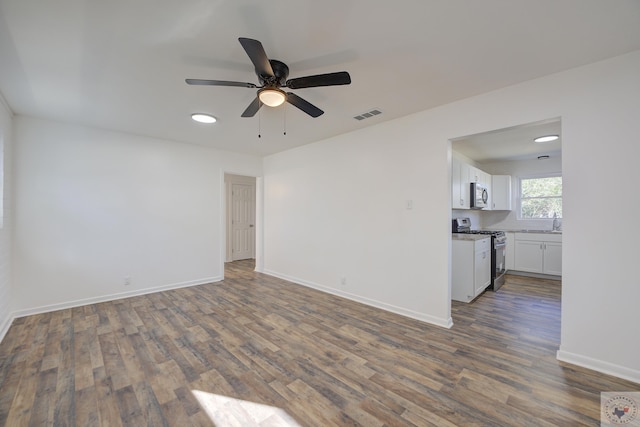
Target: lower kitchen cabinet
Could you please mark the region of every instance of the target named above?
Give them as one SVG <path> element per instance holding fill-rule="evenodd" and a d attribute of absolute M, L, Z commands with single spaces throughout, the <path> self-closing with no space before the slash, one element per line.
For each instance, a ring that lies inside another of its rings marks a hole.
<path fill-rule="evenodd" d="M 475 240 L 452 240 L 452 299 L 457 301 L 470 302 L 486 289 L 491 284 L 491 237 Z"/>
<path fill-rule="evenodd" d="M 561 235 L 549 235 L 542 233 L 515 233 L 515 255 L 514 270 L 527 272 L 561 276 L 562 272 L 562 250 Z"/>
<path fill-rule="evenodd" d="M 558 242 L 544 242 L 543 270 L 543 273 L 547 274 L 556 275 L 562 275 L 562 243 Z"/>
<path fill-rule="evenodd" d="M 506 270 L 514 270 L 515 264 L 515 232 L 505 232 L 507 238 L 506 245 L 505 262 L 505 266 Z"/>

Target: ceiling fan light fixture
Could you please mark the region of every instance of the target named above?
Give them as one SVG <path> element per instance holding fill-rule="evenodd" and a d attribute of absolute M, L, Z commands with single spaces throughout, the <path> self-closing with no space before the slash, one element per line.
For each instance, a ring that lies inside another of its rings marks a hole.
<path fill-rule="evenodd" d="M 544 135 L 546 136 L 541 136 L 534 139 L 534 142 L 537 143 L 549 143 L 557 140 L 560 137 L 557 135 Z"/>
<path fill-rule="evenodd" d="M 259 91 L 258 96 L 261 102 L 266 105 L 270 107 L 276 107 L 282 105 L 286 100 L 286 96 L 285 92 L 279 89 L 275 88 L 264 88 Z"/>
<path fill-rule="evenodd" d="M 217 120 L 215 117 L 209 114 L 203 113 L 195 113 L 191 115 L 191 116 L 193 120 L 198 122 L 200 123 L 211 124 L 216 122 Z"/>

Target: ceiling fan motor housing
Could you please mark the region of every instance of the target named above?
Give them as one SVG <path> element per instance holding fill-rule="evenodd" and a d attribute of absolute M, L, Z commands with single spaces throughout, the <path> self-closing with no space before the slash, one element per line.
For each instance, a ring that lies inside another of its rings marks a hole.
<path fill-rule="evenodd" d="M 285 86 L 287 78 L 289 74 L 289 69 L 287 65 L 281 61 L 270 59 L 269 61 L 273 70 L 274 76 L 265 76 L 260 74 L 258 70 L 256 70 L 256 73 L 262 86 L 274 86 L 278 87 Z"/>

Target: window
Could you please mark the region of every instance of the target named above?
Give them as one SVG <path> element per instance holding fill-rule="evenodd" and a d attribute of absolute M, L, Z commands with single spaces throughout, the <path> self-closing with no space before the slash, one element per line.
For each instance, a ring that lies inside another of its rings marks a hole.
<path fill-rule="evenodd" d="M 520 205 L 519 207 L 520 219 L 540 219 L 553 218 L 555 214 L 558 218 L 562 218 L 562 177 L 559 173 L 555 175 L 537 176 L 520 178 Z"/>

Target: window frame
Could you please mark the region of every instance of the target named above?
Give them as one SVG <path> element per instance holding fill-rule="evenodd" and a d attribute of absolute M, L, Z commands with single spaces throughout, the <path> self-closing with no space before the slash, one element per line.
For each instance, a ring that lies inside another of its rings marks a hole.
<path fill-rule="evenodd" d="M 549 172 L 551 173 L 538 174 L 534 174 L 519 176 L 517 182 L 517 209 L 516 214 L 517 220 L 534 221 L 547 221 L 553 218 L 531 218 L 523 217 L 522 212 L 522 203 L 523 199 L 522 194 L 522 180 L 541 179 L 558 177 L 563 178 L 562 172 Z M 560 197 L 561 203 L 563 200 L 563 193 Z M 556 198 L 556 196 L 551 196 L 547 198 Z M 562 219 L 561 215 L 558 219 Z"/>

